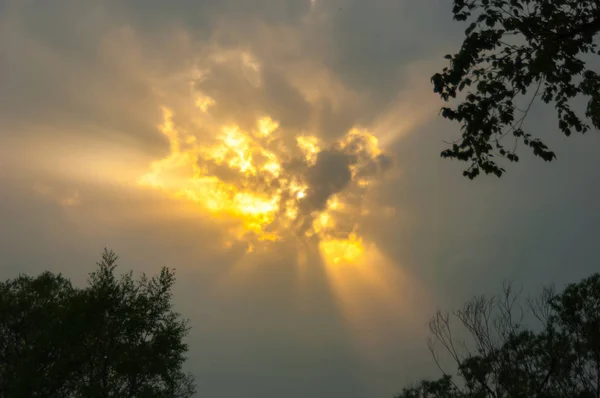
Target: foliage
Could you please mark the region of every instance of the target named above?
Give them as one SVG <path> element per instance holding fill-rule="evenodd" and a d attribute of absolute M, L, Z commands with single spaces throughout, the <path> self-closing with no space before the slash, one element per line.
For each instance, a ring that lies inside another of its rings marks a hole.
<path fill-rule="evenodd" d="M 432 77 L 435 92 L 446 102 L 460 94 L 462 101 L 456 108 L 442 107 L 442 117 L 461 123 L 462 137 L 440 155 L 445 158 L 452 158 L 471 163 L 463 174 L 473 180 L 481 171 L 501 176 L 505 170 L 497 164 L 496 158 L 500 157 L 512 162 L 519 161 L 516 151 L 518 142 L 522 142 L 545 161 L 551 161 L 556 155 L 541 140 L 523 129 L 523 123 L 532 104 L 539 96 L 545 103 L 554 104 L 558 116 L 560 129 L 567 137 L 574 131 L 585 133 L 591 126 L 573 111 L 572 100 L 577 97 L 588 98 L 586 116 L 595 128 L 600 128 L 600 75 L 589 68 L 585 60 L 586 54 L 595 55 L 600 54 L 594 39 L 600 31 L 600 7 L 597 0 L 454 0 L 454 20 L 471 22 L 465 32 L 465 38 L 458 53 L 446 56 L 451 65 Z M 514 138 L 514 146 L 508 148 L 502 140 L 507 136 Z"/>
<path fill-rule="evenodd" d="M 70 281 L 62 276 L 46 272 L 37 277 L 23 276 L 0 283 L 0 397 L 191 397 L 195 391 L 194 380 L 181 371 L 187 346 L 182 341 L 188 330 L 187 324 L 172 309 L 171 292 L 175 279 L 173 271 L 164 267 L 158 276 L 150 278 L 143 276 L 135 282 L 130 272 L 118 278 L 114 274 L 117 258 L 113 252 L 105 250 L 96 270 L 90 274 L 86 288 L 74 288 Z"/>
<path fill-rule="evenodd" d="M 600 396 L 600 274 L 595 274 L 579 283 L 569 285 L 562 293 L 556 294 L 553 289 L 547 289 L 535 300 L 529 300 L 526 307 L 516 305 L 518 297 L 507 284 L 501 297 L 475 297 L 452 317 L 439 311 L 429 324 L 432 334 L 430 349 L 444 375 L 438 381 L 422 381 L 418 384 L 405 388 L 397 398 L 456 397 L 474 398 L 535 397 L 553 398 L 566 397 L 592 398 Z M 444 372 L 435 349 L 437 343 L 441 345 L 457 366 L 456 379 Z M 471 338 L 471 345 L 461 339 L 457 329 L 450 324 L 453 318 L 458 319 Z M 528 328 L 524 326 L 526 308 L 537 322 L 536 327 Z"/>

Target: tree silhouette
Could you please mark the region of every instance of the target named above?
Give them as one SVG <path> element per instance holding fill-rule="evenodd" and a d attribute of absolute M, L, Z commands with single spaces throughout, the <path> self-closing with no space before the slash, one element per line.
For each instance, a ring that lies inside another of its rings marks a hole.
<path fill-rule="evenodd" d="M 440 155 L 445 158 L 451 158 L 471 163 L 463 174 L 472 179 L 483 172 L 501 176 L 505 170 L 495 161 L 499 157 L 515 163 L 519 160 L 516 151 L 519 141 L 530 148 L 534 154 L 549 162 L 556 156 L 541 140 L 523 129 L 523 123 L 534 101 L 540 96 L 543 102 L 555 105 L 560 130 L 568 137 L 573 131 L 584 133 L 590 129 L 589 121 L 596 129 L 600 128 L 600 74 L 589 68 L 585 59 L 586 54 L 599 55 L 598 46 L 594 39 L 600 31 L 600 8 L 598 0 L 454 0 L 454 20 L 471 22 L 465 32 L 465 39 L 458 53 L 446 56 L 451 65 L 432 77 L 435 92 L 446 102 L 460 94 L 461 102 L 455 108 L 443 107 L 441 113 L 443 117 L 461 123 L 462 136 Z M 572 99 L 579 96 L 587 100 L 586 118 L 580 118 L 573 109 Z M 511 138 L 511 142 L 506 146 L 505 138 Z"/>
<path fill-rule="evenodd" d="M 424 381 L 405 388 L 397 398 L 456 397 L 472 398 L 537 397 L 552 398 L 567 397 L 590 398 L 600 396 L 600 274 L 595 274 L 581 282 L 567 286 L 562 293 L 556 294 L 553 289 L 545 289 L 537 299 L 528 301 L 528 306 L 519 306 L 517 296 L 508 284 L 500 297 L 475 297 L 452 316 L 440 312 L 431 320 L 430 327 L 432 334 L 429 347 L 444 376 L 434 381 Z M 439 344 L 446 351 L 457 367 L 456 378 L 444 372 L 436 348 Z M 470 338 L 470 344 L 461 338 L 461 332 L 450 324 L 453 319 L 458 320 Z M 536 324 L 526 328 L 527 312 L 536 320 Z"/>
<path fill-rule="evenodd" d="M 171 292 L 175 279 L 173 271 L 163 268 L 158 276 L 150 278 L 143 276 L 135 282 L 130 272 L 118 278 L 114 274 L 117 257 L 112 251 L 105 250 L 96 270 L 90 274 L 87 287 L 81 289 L 72 286 L 71 282 L 62 276 L 46 272 L 37 277 L 22 276 L 0 283 L 0 397 L 190 397 L 196 392 L 193 379 L 181 371 L 187 346 L 182 341 L 188 330 L 187 324 L 172 309 Z"/>

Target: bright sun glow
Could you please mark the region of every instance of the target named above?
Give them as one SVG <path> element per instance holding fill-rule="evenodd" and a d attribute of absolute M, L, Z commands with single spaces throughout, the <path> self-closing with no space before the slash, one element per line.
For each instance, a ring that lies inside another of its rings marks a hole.
<path fill-rule="evenodd" d="M 361 239 L 352 234 L 346 239 L 325 239 L 320 242 L 320 250 L 328 261 L 335 265 L 344 262 L 355 262 L 363 256 L 364 252 L 364 247 Z"/>
<path fill-rule="evenodd" d="M 175 127 L 173 110 L 163 108 L 163 121 L 159 128 L 170 143 L 170 153 L 166 157 L 151 164 L 150 170 L 137 181 L 141 185 L 160 189 L 173 196 L 196 202 L 215 219 L 225 221 L 231 234 L 237 239 L 246 240 L 252 248 L 259 241 L 275 241 L 292 237 L 303 239 L 316 237 L 323 257 L 333 264 L 357 261 L 364 251 L 362 239 L 356 233 L 355 215 L 360 214 L 355 197 L 341 189 L 328 197 L 324 208 L 312 204 L 320 191 L 310 185 L 310 179 L 306 171 L 315 165 L 324 146 L 318 138 L 310 135 L 297 136 L 295 147 L 286 147 L 279 133 L 279 123 L 267 116 L 257 120 L 255 128 L 248 132 L 235 125 L 223 126 L 212 140 L 199 144 L 197 137 Z M 352 176 L 352 187 L 363 191 L 368 185 L 369 178 L 361 175 L 381 152 L 376 138 L 367 131 L 354 129 L 331 147 L 355 159 L 348 168 Z M 210 97 L 203 97 L 196 100 L 196 106 L 204 113 L 215 103 Z M 295 162 L 304 164 L 303 168 L 290 167 Z"/>

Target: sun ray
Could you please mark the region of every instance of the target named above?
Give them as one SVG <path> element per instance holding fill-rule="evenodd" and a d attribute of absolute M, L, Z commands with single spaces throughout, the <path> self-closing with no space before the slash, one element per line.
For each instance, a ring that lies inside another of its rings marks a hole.
<path fill-rule="evenodd" d="M 396 265 L 380 252 L 374 244 L 368 244 L 356 236 L 349 239 L 324 242 L 320 245 L 325 270 L 330 287 L 338 307 L 346 322 L 348 329 L 362 353 L 375 363 L 386 354 L 385 349 L 380 343 L 393 338 L 393 334 L 411 327 L 409 320 L 419 319 L 422 315 L 415 312 L 413 301 L 418 296 L 423 305 L 428 305 L 425 291 L 406 270 Z"/>

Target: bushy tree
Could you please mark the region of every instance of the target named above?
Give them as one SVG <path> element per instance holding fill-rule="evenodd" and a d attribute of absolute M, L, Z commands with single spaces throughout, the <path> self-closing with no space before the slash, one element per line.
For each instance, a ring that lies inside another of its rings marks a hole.
<path fill-rule="evenodd" d="M 566 397 L 589 398 L 600 396 L 600 274 L 595 274 L 578 283 L 569 285 L 562 293 L 556 294 L 553 289 L 547 289 L 535 300 L 529 300 L 526 308 L 537 322 L 526 328 L 524 320 L 526 313 L 523 306 L 518 305 L 517 296 L 508 285 L 500 297 L 477 297 L 469 302 L 452 317 L 447 313 L 438 312 L 430 324 L 432 335 L 429 347 L 443 375 L 439 380 L 422 382 L 405 388 L 397 398 L 451 398 L 455 397 L 474 398 L 527 398 L 531 397 L 558 398 Z M 457 367 L 453 375 L 444 371 L 435 348 L 440 345 L 448 354 Z M 470 341 L 461 338 L 461 332 L 451 322 L 454 318 L 470 337 Z"/>
<path fill-rule="evenodd" d="M 539 97 L 546 103 L 554 105 L 558 116 L 558 127 L 567 137 L 574 132 L 585 133 L 592 126 L 600 129 L 600 74 L 590 66 L 586 55 L 593 56 L 600 54 L 596 40 L 600 32 L 600 8 L 598 0 L 454 0 L 454 20 L 471 22 L 465 32 L 465 38 L 458 53 L 446 55 L 451 64 L 432 77 L 435 91 L 446 101 L 459 97 L 461 101 L 457 107 L 442 107 L 442 117 L 461 123 L 462 137 L 441 153 L 442 157 L 465 161 L 470 164 L 463 174 L 473 180 L 481 171 L 501 176 L 505 170 L 496 162 L 499 157 L 515 163 L 520 159 L 516 152 L 518 143 L 528 146 L 534 154 L 549 162 L 556 156 L 542 141 L 523 128 L 523 123 L 532 104 Z M 577 97 L 585 99 L 587 106 L 584 119 L 573 110 L 572 100 Z"/>
<path fill-rule="evenodd" d="M 173 271 L 164 267 L 157 277 L 148 278 L 144 275 L 137 282 L 130 273 L 117 277 L 115 273 L 117 256 L 113 252 L 105 250 L 96 270 L 91 273 L 86 288 L 75 288 L 66 277 L 46 272 L 36 277 L 22 276 L 0 283 L 0 397 L 191 397 L 195 392 L 194 380 L 182 371 L 187 345 L 182 341 L 188 331 L 187 323 L 171 308 L 172 289 L 175 279 Z"/>

